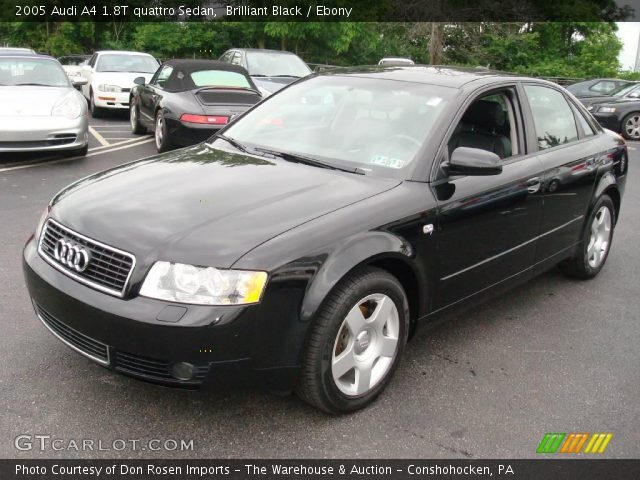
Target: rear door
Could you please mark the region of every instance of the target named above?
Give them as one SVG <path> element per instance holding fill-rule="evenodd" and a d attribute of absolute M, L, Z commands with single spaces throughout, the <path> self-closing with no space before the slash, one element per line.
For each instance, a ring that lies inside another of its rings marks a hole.
<path fill-rule="evenodd" d="M 543 167 L 542 183 L 544 195 L 544 212 L 540 224 L 540 237 L 537 243 L 536 261 L 541 267 L 561 259 L 579 240 L 590 199 L 592 195 L 598 168 L 601 160 L 598 144 L 594 141 L 597 130 L 575 105 L 565 95 L 560 88 L 534 83 L 524 83 L 522 86 L 528 131 L 534 134 L 530 139 L 532 146 L 538 150 L 538 157 Z"/>

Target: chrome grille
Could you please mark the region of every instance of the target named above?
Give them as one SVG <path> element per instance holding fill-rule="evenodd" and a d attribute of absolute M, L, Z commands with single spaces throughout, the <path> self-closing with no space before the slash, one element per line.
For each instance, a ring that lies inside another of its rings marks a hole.
<path fill-rule="evenodd" d="M 61 322 L 47 312 L 38 305 L 34 303 L 35 310 L 38 317 L 51 332 L 62 341 L 75 350 L 84 355 L 104 365 L 109 364 L 109 355 L 107 346 L 75 330 Z"/>
<path fill-rule="evenodd" d="M 48 219 L 40 236 L 39 247 L 40 254 L 48 263 L 69 276 L 87 285 L 110 294 L 122 297 L 135 264 L 135 256 L 88 238 L 65 227 L 52 219 Z M 56 259 L 53 252 L 59 239 L 65 239 L 85 248 L 90 252 L 90 260 L 86 269 L 81 272 L 74 271 Z"/>

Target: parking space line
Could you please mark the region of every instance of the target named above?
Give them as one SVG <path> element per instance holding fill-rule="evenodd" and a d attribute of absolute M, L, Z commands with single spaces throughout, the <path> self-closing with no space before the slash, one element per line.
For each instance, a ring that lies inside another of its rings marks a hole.
<path fill-rule="evenodd" d="M 135 137 L 127 137 L 127 139 L 122 141 L 111 143 L 108 145 L 90 148 L 88 151 L 91 152 L 121 145 L 138 141 L 149 137 L 147 136 L 139 136 Z"/>
<path fill-rule="evenodd" d="M 109 142 L 105 141 L 107 140 L 91 126 L 88 127 L 90 133 L 94 136 L 99 143 L 104 146 L 109 146 Z"/>
<path fill-rule="evenodd" d="M 40 162 L 24 165 L 19 165 L 12 167 L 0 168 L 0 173 L 9 171 L 18 170 L 41 166 L 58 164 L 81 159 L 124 149 L 136 147 L 148 143 L 153 142 L 154 138 L 143 137 L 143 140 L 136 143 L 126 142 L 121 142 L 118 144 L 109 146 L 116 148 L 108 148 L 98 151 L 95 149 L 83 157 L 77 156 L 75 157 L 63 158 L 51 161 L 38 161 Z"/>

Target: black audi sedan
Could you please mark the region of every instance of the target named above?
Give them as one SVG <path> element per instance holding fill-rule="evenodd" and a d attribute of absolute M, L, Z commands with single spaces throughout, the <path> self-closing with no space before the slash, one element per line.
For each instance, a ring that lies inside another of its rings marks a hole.
<path fill-rule="evenodd" d="M 187 387 L 239 382 L 260 383 L 279 391 L 294 391 L 311 404 L 330 413 L 350 412 L 368 405 L 388 385 L 412 334 L 427 323 L 501 292 L 559 264 L 564 273 L 584 280 L 596 276 L 606 262 L 621 204 L 627 169 L 627 148 L 621 136 L 601 128 L 572 95 L 548 81 L 444 67 L 396 66 L 350 69 L 317 74 L 286 87 L 201 144 L 132 163 L 82 179 L 54 196 L 24 249 L 24 273 L 36 313 L 47 329 L 71 348 L 106 367 L 150 382 Z"/>
<path fill-rule="evenodd" d="M 589 106 L 590 111 L 597 121 L 604 127 L 622 134 L 627 139 L 636 141 L 640 140 L 640 99 L 632 97 L 630 98 L 619 98 L 595 104 Z"/>
<path fill-rule="evenodd" d="M 129 103 L 131 129 L 134 134 L 145 134 L 150 128 L 154 133 L 156 148 L 161 153 L 180 146 L 188 146 L 201 142 L 226 125 L 236 116 L 240 114 L 262 99 L 262 95 L 247 72 L 243 67 L 210 60 L 170 60 L 162 64 L 148 83 L 142 75 L 134 80 L 136 86 L 131 90 Z"/>

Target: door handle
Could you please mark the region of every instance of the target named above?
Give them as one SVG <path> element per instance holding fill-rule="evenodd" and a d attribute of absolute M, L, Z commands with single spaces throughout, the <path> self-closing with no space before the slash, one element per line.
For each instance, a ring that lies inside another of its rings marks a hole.
<path fill-rule="evenodd" d="M 590 171 L 594 169 L 596 165 L 596 161 L 595 158 L 590 158 L 585 161 L 585 165 L 586 169 Z"/>
<path fill-rule="evenodd" d="M 530 179 L 526 181 L 527 191 L 530 193 L 535 193 L 539 190 L 541 185 L 541 181 L 539 177 L 535 177 Z"/>

